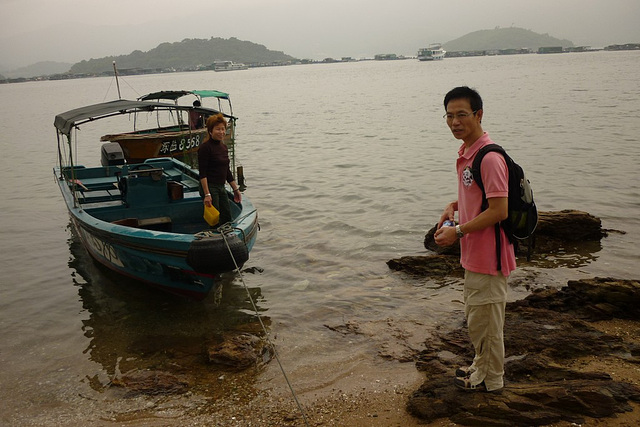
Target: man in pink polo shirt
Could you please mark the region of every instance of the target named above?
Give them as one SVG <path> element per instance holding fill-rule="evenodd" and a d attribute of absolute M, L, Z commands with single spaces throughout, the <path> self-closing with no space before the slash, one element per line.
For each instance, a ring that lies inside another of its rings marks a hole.
<path fill-rule="evenodd" d="M 464 143 L 459 148 L 456 166 L 458 179 L 458 199 L 447 205 L 440 219 L 434 239 L 438 245 L 445 246 L 453 244 L 460 238 L 461 264 L 465 271 L 464 291 L 465 313 L 470 338 L 475 350 L 475 355 L 472 366 L 457 368 L 454 384 L 463 389 L 471 391 L 494 391 L 504 387 L 504 346 L 503 331 L 507 291 L 507 278 L 516 266 L 514 249 L 504 231 L 500 227 L 501 251 L 501 270 L 497 271 L 498 263 L 496 249 L 495 224 L 508 217 L 508 172 L 505 160 L 500 153 L 490 152 L 484 158 L 481 165 L 481 174 L 489 207 L 482 211 L 482 191 L 474 181 L 471 169 L 474 158 L 480 148 L 493 142 L 482 128 L 481 123 L 483 115 L 482 99 L 476 91 L 467 87 L 457 87 L 448 92 L 444 100 L 445 118 L 454 137 Z M 458 226 L 441 226 L 445 220 L 454 221 L 456 210 L 458 214 Z"/>

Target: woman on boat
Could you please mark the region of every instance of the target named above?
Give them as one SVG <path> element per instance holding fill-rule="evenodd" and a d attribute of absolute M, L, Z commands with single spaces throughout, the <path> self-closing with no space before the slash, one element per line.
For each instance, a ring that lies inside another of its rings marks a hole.
<path fill-rule="evenodd" d="M 229 183 L 233 191 L 235 203 L 241 203 L 241 194 L 230 168 L 230 161 L 226 145 L 222 142 L 226 134 L 227 122 L 222 113 L 208 117 L 206 124 L 208 135 L 198 149 L 199 177 L 205 206 L 214 206 L 220 213 L 220 225 L 231 221 L 231 212 L 229 199 L 225 187 L 225 182 Z"/>

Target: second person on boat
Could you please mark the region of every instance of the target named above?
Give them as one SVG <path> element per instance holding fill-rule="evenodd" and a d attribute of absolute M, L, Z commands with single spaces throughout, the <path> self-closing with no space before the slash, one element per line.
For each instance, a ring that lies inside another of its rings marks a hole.
<path fill-rule="evenodd" d="M 221 113 L 209 117 L 206 122 L 207 136 L 205 140 L 200 146 L 198 151 L 199 173 L 200 184 L 205 206 L 214 206 L 220 213 L 219 226 L 231 221 L 231 209 L 228 194 L 224 184 L 228 182 L 233 191 L 233 198 L 236 203 L 241 203 L 241 194 L 230 168 L 230 161 L 227 147 L 223 142 L 227 129 L 227 121 Z"/>

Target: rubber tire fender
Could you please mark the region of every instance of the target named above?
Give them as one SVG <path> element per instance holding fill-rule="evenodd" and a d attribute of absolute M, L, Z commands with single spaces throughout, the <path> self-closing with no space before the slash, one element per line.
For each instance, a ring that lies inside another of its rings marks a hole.
<path fill-rule="evenodd" d="M 192 242 L 187 255 L 187 262 L 197 273 L 218 274 L 235 270 L 236 264 L 240 269 L 249 258 L 249 253 L 246 245 L 235 233 L 224 234 L 230 248 L 228 248 L 221 234 L 214 237 L 207 237 Z"/>

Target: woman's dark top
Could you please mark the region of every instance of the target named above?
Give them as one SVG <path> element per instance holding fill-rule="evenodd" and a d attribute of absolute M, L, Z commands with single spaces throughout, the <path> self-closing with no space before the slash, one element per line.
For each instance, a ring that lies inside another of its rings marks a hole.
<path fill-rule="evenodd" d="M 199 179 L 207 178 L 208 185 L 216 184 L 223 185 L 227 182 L 232 182 L 234 178 L 229 166 L 230 164 L 227 147 L 221 142 L 212 140 L 208 140 L 199 147 L 198 151 L 199 173 Z"/>

